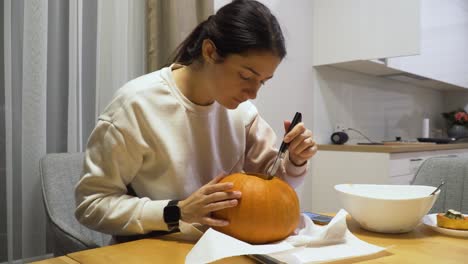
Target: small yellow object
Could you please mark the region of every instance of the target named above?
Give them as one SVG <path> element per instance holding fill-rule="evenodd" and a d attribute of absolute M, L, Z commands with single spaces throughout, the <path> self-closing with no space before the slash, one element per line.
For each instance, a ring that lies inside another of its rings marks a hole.
<path fill-rule="evenodd" d="M 463 230 L 468 230 L 468 216 L 462 216 L 464 215 L 459 212 L 452 209 L 450 209 L 444 214 L 441 213 L 437 214 L 437 226 L 450 229 Z"/>

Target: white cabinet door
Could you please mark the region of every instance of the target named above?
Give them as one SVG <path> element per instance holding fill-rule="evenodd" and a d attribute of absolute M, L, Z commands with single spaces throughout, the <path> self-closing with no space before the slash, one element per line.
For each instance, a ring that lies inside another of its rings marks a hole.
<path fill-rule="evenodd" d="M 421 2 L 421 50 L 419 55 L 394 58 L 390 58 L 387 62 L 389 67 L 432 79 L 463 87 L 468 89 L 468 1 L 453 1 L 425 0 Z"/>
<path fill-rule="evenodd" d="M 453 150 L 432 151 L 420 152 L 400 153 L 390 154 L 389 167 L 389 183 L 394 184 L 411 184 L 418 170 L 425 160 L 432 157 L 457 156 L 467 155 L 468 150 L 464 149 L 457 149 Z"/>
<path fill-rule="evenodd" d="M 357 184 L 362 183 L 383 184 L 387 184 L 389 178 L 388 174 L 389 168 L 388 164 L 389 154 L 385 153 L 353 152 L 335 151 L 319 151 L 314 157 L 311 162 L 311 166 L 312 172 L 310 177 L 306 177 L 300 196 L 301 204 L 303 210 L 319 212 L 331 212 L 338 211 L 342 206 L 334 187 L 335 185 L 345 183 L 352 183 Z"/>
<path fill-rule="evenodd" d="M 419 15 L 420 11 L 419 0 L 313 0 L 313 23 L 312 27 L 313 41 L 313 65 L 315 66 L 349 61 L 364 60 L 418 54 L 419 50 L 420 20 Z"/>

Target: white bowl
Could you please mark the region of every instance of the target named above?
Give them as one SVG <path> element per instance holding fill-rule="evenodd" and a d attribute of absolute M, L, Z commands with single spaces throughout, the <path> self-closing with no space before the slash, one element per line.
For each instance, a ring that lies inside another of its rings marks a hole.
<path fill-rule="evenodd" d="M 435 195 L 430 195 L 436 188 L 431 186 L 409 185 L 386 185 L 364 184 L 340 184 L 335 186 L 335 189 L 338 193 L 344 209 L 359 223 L 362 228 L 375 232 L 390 233 L 402 233 L 410 231 L 419 224 L 423 216 L 427 214 L 435 202 L 440 192 L 439 189 Z"/>

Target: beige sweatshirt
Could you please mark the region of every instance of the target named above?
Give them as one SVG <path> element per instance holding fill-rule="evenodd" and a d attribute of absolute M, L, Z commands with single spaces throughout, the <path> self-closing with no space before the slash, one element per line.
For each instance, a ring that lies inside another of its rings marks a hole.
<path fill-rule="evenodd" d="M 229 110 L 215 102 L 208 106 L 197 105 L 188 100 L 179 90 L 174 81 L 171 68 L 180 66 L 174 65 L 132 80 L 119 90 L 111 103 L 99 117 L 97 124 L 89 139 L 86 151 L 83 176 L 75 188 L 76 206 L 76 219 L 89 228 L 114 235 L 144 234 L 156 230 L 169 230 L 163 219 L 163 209 L 171 199 L 184 199 L 216 176 L 225 173 L 244 171 L 249 172 L 265 172 L 273 162 L 277 152 L 275 148 L 276 138 L 274 131 L 259 115 L 254 105 L 249 102 L 243 102 L 236 110 Z M 277 174 L 295 188 L 302 182 L 308 166 L 296 167 L 286 157 Z M 138 197 L 127 195 L 127 187 L 130 183 Z"/>

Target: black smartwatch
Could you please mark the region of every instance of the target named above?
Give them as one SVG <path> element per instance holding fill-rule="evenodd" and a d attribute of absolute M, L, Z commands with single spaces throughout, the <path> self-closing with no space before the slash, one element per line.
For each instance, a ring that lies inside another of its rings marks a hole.
<path fill-rule="evenodd" d="M 178 204 L 179 200 L 171 200 L 164 209 L 163 215 L 165 223 L 168 225 L 169 230 L 173 230 L 179 227 L 179 221 L 181 217 L 180 207 L 179 209 Z"/>

